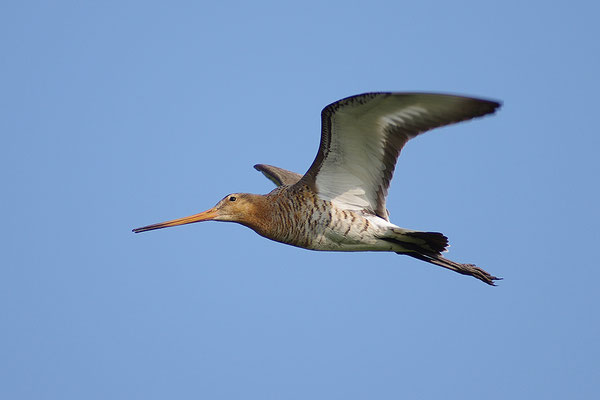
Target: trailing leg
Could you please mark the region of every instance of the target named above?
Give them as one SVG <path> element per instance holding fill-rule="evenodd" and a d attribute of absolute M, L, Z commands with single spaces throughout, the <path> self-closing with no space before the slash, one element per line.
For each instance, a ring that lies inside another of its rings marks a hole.
<path fill-rule="evenodd" d="M 495 286 L 495 282 L 493 281 L 503 279 L 493 276 L 484 270 L 472 264 L 461 264 L 447 259 L 438 254 L 422 254 L 414 252 L 399 252 L 396 254 L 405 254 L 417 259 L 446 268 L 464 275 L 470 275 L 490 285 Z"/>
<path fill-rule="evenodd" d="M 500 279 L 479 268 L 472 264 L 463 264 L 454 262 L 443 257 L 441 253 L 446 250 L 448 243 L 446 236 L 437 232 L 430 232 L 410 231 L 402 229 L 394 229 L 389 232 L 389 236 L 381 237 L 382 240 L 396 244 L 402 249 L 395 252 L 398 254 L 404 254 L 423 261 L 446 268 L 464 275 L 470 275 L 490 285 L 495 286 L 494 281 Z"/>

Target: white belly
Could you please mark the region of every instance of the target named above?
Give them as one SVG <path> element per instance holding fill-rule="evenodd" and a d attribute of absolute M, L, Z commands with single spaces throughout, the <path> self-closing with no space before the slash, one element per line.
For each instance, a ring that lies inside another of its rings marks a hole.
<path fill-rule="evenodd" d="M 391 251 L 394 245 L 380 239 L 384 232 L 392 227 L 399 228 L 381 218 L 375 216 L 365 215 L 348 211 L 344 213 L 339 210 L 334 210 L 330 223 L 320 229 L 309 248 L 316 250 L 339 251 Z"/>

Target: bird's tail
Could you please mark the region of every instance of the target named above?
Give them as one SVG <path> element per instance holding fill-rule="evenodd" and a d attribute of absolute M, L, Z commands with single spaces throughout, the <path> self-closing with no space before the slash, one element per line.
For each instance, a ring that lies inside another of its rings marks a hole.
<path fill-rule="evenodd" d="M 387 236 L 381 239 L 400 245 L 404 250 L 395 252 L 398 254 L 404 254 L 423 261 L 446 268 L 464 275 L 469 275 L 481 280 L 490 285 L 495 286 L 494 280 L 501 280 L 482 269 L 472 264 L 463 264 L 454 262 L 443 257 L 441 253 L 445 251 L 448 246 L 448 240 L 446 236 L 438 232 L 427 232 L 399 230 L 393 229 L 394 236 Z"/>

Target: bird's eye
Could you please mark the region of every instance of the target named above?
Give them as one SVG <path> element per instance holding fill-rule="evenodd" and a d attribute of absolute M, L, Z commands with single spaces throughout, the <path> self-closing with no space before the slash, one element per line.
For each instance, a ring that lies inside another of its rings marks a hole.
<path fill-rule="evenodd" d="M 234 196 L 232 196 L 228 199 L 231 201 L 236 201 L 236 197 Z"/>

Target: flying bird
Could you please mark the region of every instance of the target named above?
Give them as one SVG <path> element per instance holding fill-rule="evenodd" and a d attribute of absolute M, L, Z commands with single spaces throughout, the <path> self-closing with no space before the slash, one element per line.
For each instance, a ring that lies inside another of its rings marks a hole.
<path fill-rule="evenodd" d="M 228 194 L 211 209 L 191 216 L 133 229 L 135 233 L 204 221 L 218 221 L 235 222 L 250 228 L 263 237 L 294 246 L 314 250 L 337 251 L 384 251 L 407 255 L 450 270 L 477 278 L 490 285 L 499 279 L 474 265 L 455 262 L 441 256 L 448 246 L 448 238 L 441 233 L 420 231 L 402 228 L 390 222 L 386 204 L 388 189 L 400 151 L 409 140 L 429 130 L 492 113 L 500 106 L 498 102 L 462 96 L 428 93 L 400 93 L 382 92 L 356 95 L 334 102 L 323 109 L 321 115 L 322 124 L 320 146 L 315 160 L 304 175 L 265 164 L 253 166 L 278 186 L 266 195 L 239 193 Z"/>

